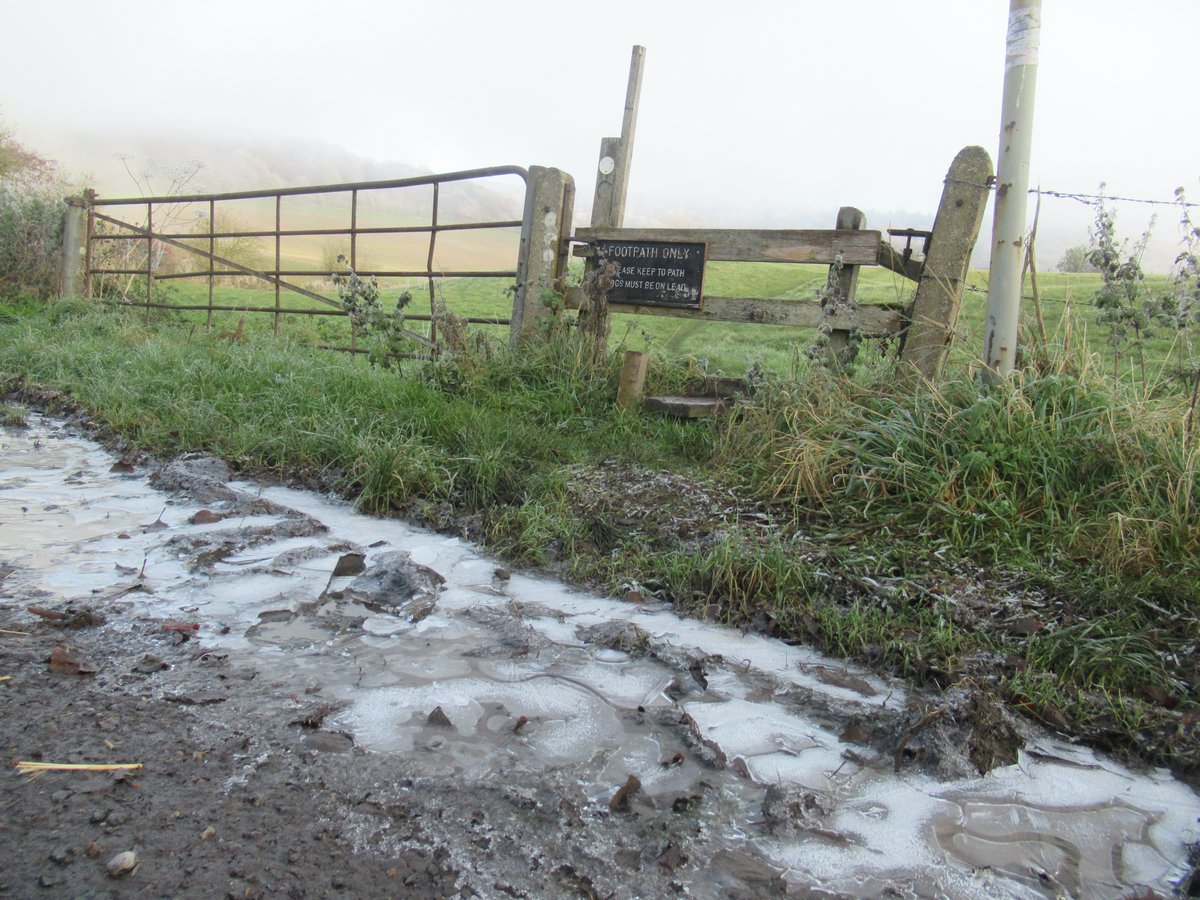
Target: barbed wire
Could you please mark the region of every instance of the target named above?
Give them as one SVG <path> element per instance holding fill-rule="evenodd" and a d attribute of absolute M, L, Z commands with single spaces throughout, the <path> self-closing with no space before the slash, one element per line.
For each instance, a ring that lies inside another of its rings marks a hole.
<path fill-rule="evenodd" d="M 1042 188 L 1031 188 L 1026 192 L 1030 195 L 1039 195 L 1059 199 L 1071 199 L 1089 206 L 1105 201 L 1135 203 L 1158 206 L 1171 206 L 1179 208 L 1193 208 L 1200 207 L 1200 202 L 1191 202 L 1178 198 L 1170 200 L 1139 198 L 1099 193 L 1091 193 L 1064 191 Z M 964 179 L 946 178 L 943 182 L 967 185 L 983 190 L 993 191 L 997 188 L 994 182 L 983 184 Z"/>

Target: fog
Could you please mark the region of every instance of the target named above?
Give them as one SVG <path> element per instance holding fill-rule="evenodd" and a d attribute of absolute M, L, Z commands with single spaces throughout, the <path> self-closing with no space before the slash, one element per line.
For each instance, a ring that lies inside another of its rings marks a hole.
<path fill-rule="evenodd" d="M 437 171 L 507 163 L 553 165 L 572 173 L 579 183 L 579 210 L 587 214 L 600 137 L 619 132 L 630 51 L 635 42 L 648 49 L 631 180 L 627 224 L 829 227 L 840 204 L 863 207 L 875 227 L 929 225 L 952 157 L 963 145 L 980 144 L 996 155 L 1008 3 L 1003 0 L 931 0 L 918 4 L 857 0 L 831 4 L 800 2 L 608 2 L 602 5 L 527 3 L 211 2 L 202 6 L 129 1 L 118 6 L 79 2 L 9 6 L 0 69 L 0 120 L 24 143 L 93 178 L 105 194 L 138 193 L 114 155 L 165 166 L 200 158 L 206 188 L 231 189 Z M 1105 0 L 1045 0 L 1031 182 L 1056 191 L 1095 193 L 1102 180 L 1113 195 L 1169 200 L 1178 185 L 1200 197 L 1195 149 L 1199 127 L 1190 112 L 1191 39 L 1200 29 L 1200 5 L 1193 0 L 1157 0 L 1136 6 Z M 1086 241 L 1092 209 L 1071 200 L 1045 200 L 1038 245 L 1043 268 L 1051 267 L 1065 245 Z M 1177 210 L 1161 206 L 1149 263 L 1164 269 L 1174 256 Z M 1154 207 L 1123 204 L 1117 222 L 1133 238 L 1146 227 Z"/>

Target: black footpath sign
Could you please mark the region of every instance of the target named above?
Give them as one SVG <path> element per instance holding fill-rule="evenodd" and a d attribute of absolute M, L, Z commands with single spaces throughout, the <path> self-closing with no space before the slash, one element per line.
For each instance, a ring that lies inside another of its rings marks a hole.
<path fill-rule="evenodd" d="M 608 296 L 609 302 L 636 305 L 699 309 L 701 305 L 706 244 L 658 241 L 642 241 L 596 240 L 594 246 L 595 261 L 600 262 L 611 261 L 621 267 Z"/>

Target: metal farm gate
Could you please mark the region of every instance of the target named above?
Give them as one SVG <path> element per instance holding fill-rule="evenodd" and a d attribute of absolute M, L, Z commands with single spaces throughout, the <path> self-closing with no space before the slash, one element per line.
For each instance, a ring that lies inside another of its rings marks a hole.
<path fill-rule="evenodd" d="M 522 219 L 445 220 L 442 186 L 453 184 L 477 185 L 501 178 L 519 178 L 525 194 L 530 171 L 517 165 L 485 168 L 391 180 L 237 192 L 106 199 L 90 194 L 75 209 L 86 214 L 81 288 L 86 296 L 97 296 L 102 285 L 123 278 L 122 302 L 150 309 L 204 311 L 211 327 L 214 311 L 272 315 L 276 334 L 283 316 L 347 316 L 339 301 L 297 281 L 330 278 L 329 267 L 284 267 L 284 241 L 297 238 L 344 239 L 348 265 L 363 277 L 423 279 L 427 285 L 431 312 L 406 314 L 406 320 L 431 322 L 438 280 L 500 278 L 516 283 L 522 272 L 520 256 L 529 232 L 529 202 Z M 455 267 L 447 270 L 435 265 L 439 235 L 458 232 L 514 232 L 520 228 L 521 242 L 513 241 L 512 265 L 504 268 Z M 362 224 L 363 205 L 381 191 L 431 191 L 428 220 L 419 224 Z M 362 238 L 388 235 L 427 235 L 423 266 L 360 268 Z M 286 227 L 288 202 L 331 195 L 348 197 L 348 224 L 334 227 Z M 273 286 L 273 305 L 217 303 L 214 290 L 219 278 L 244 277 Z M 274 206 L 272 226 L 222 227 L 222 212 L 243 200 Z M 249 265 L 221 254 L 222 243 L 247 239 L 273 243 L 273 266 Z M 166 281 L 206 279 L 207 302 L 170 302 L 155 286 Z M 179 271 L 163 272 L 162 261 L 166 248 L 173 248 L 198 265 Z M 473 324 L 509 325 L 508 317 L 466 317 Z M 314 306 L 285 305 L 283 294 L 291 293 L 315 302 Z M 351 346 L 331 348 L 357 352 L 351 324 Z M 183 231 L 188 215 L 192 216 L 193 228 Z"/>

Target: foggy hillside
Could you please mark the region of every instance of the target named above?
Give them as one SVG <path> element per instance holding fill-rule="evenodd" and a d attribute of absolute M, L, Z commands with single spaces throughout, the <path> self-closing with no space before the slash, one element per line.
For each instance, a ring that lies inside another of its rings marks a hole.
<path fill-rule="evenodd" d="M 406 163 L 368 159 L 329 142 L 255 139 L 236 141 L 164 135 L 120 135 L 48 131 L 21 137 L 28 146 L 61 162 L 68 171 L 80 175 L 104 197 L 123 197 L 171 193 L 180 180 L 190 174 L 182 190 L 187 193 L 226 192 L 398 179 L 428 174 L 432 171 Z M 509 177 L 442 186 L 438 212 L 443 221 L 482 221 L 520 219 L 522 208 L 522 186 L 518 177 Z M 431 200 L 430 187 L 361 194 L 362 207 L 400 215 L 404 219 L 428 218 Z M 344 196 L 312 197 L 305 201 L 314 206 L 344 206 Z"/>
<path fill-rule="evenodd" d="M 410 163 L 381 161 L 360 156 L 330 142 L 255 138 L 236 141 L 178 135 L 81 133 L 44 127 L 33 129 L 17 128 L 17 137 L 29 147 L 61 161 L 70 172 L 84 175 L 105 197 L 166 193 L 173 173 L 202 164 L 186 189 L 195 192 L 216 192 L 404 178 L 433 171 Z M 832 228 L 837 209 L 782 202 L 768 207 L 752 204 L 740 197 L 702 199 L 693 195 L 664 200 L 657 186 L 639 179 L 635 152 L 626 225 L 642 227 Z M 442 222 L 520 219 L 523 189 L 519 179 L 511 177 L 444 187 L 439 201 Z M 1067 247 L 1087 243 L 1094 208 L 1074 201 L 1048 198 L 1043 203 L 1037 248 L 1040 269 L 1051 272 Z M 849 196 L 847 200 L 865 210 L 870 228 L 931 228 L 942 185 L 929 184 L 926 209 L 874 209 L 870 196 Z M 1177 210 L 1161 207 L 1143 261 L 1147 271 L 1168 272 L 1178 251 Z M 428 219 L 431 190 L 424 188 L 362 196 L 363 207 L 412 221 Z M 1116 204 L 1118 231 L 1132 242 L 1153 223 L 1148 207 Z M 576 225 L 588 223 L 592 190 L 592 172 L 577 172 Z M 989 203 L 972 265 L 987 268 L 990 249 L 991 207 Z M 313 198 L 311 207 L 345 207 L 345 197 Z"/>

